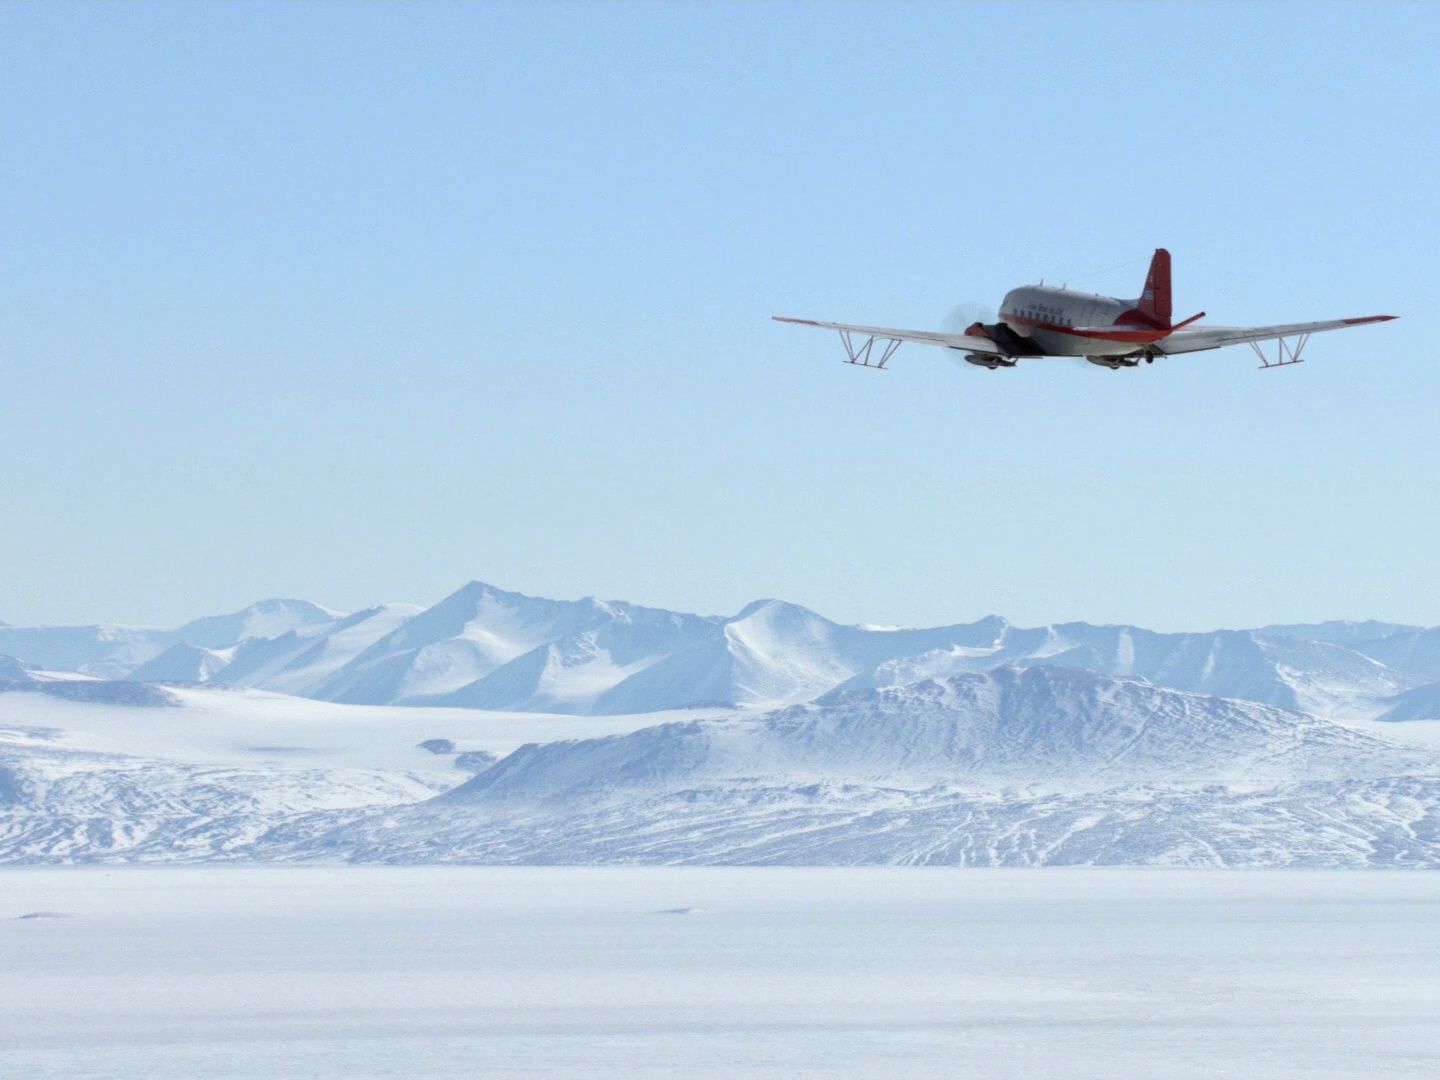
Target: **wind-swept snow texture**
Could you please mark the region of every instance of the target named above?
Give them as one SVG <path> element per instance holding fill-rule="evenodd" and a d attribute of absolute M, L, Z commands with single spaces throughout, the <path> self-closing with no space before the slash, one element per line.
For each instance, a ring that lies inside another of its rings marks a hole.
<path fill-rule="evenodd" d="M 667 724 L 621 736 L 523 747 L 451 792 L 412 807 L 363 816 L 339 828 L 318 819 L 295 821 L 271 839 L 295 854 L 313 856 L 338 847 L 366 860 L 409 861 L 1024 865 L 1085 864 L 1392 866 L 1440 866 L 1440 754 L 1289 710 L 1193 695 L 1078 671 L 1043 667 L 950 677 L 909 686 L 837 692 L 820 701 L 761 716 Z"/>
<path fill-rule="evenodd" d="M 1077 670 L 1042 666 L 951 676 L 901 687 L 853 688 L 768 713 L 726 713 L 649 725 L 656 717 L 569 718 L 450 709 L 382 709 L 311 702 L 251 691 L 169 690 L 178 708 L 55 701 L 30 692 L 0 693 L 0 860 L 15 862 L 274 860 L 469 863 L 931 864 L 972 865 L 1107 864 L 1235 866 L 1440 866 L 1440 747 L 1376 735 L 1398 725 L 1348 726 L 1293 710 L 1197 695 Z"/>
<path fill-rule="evenodd" d="M 0 899 L 0 1074 L 9 1077 L 470 1077 L 945 1078 L 1111 1080 L 1115 1077 L 1429 1080 L 1440 1068 L 1440 875 L 1051 870 L 968 873 L 882 869 L 629 869 L 259 868 L 252 870 L 134 869 L 7 870 Z"/>

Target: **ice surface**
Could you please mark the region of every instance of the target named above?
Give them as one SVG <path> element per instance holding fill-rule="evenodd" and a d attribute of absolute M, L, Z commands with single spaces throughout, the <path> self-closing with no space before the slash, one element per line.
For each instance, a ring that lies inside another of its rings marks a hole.
<path fill-rule="evenodd" d="M 751 1077 L 1206 1078 L 1430 1078 L 1440 1070 L 1440 875 L 1391 873 L 1092 871 L 261 868 L 257 869 L 9 870 L 0 879 L 0 1075 L 192 1077 Z M 18 914 L 61 911 L 71 918 L 20 920 Z"/>

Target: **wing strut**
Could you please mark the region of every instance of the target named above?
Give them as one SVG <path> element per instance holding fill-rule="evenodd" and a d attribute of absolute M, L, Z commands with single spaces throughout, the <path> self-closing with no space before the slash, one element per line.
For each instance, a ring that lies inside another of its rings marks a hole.
<path fill-rule="evenodd" d="M 902 343 L 900 339 L 880 337 L 874 334 L 866 336 L 863 344 L 856 347 L 850 330 L 841 329 L 839 332 L 847 357 L 846 363 L 878 370 L 885 370 L 887 362 L 891 359 Z M 878 339 L 886 342 L 878 359 L 872 362 L 873 347 Z"/>
<path fill-rule="evenodd" d="M 1250 345 L 1260 361 L 1260 369 L 1265 370 L 1294 365 L 1303 362 L 1302 354 L 1311 336 L 1308 332 L 1297 334 L 1293 339 L 1283 338 L 1275 338 L 1275 353 L 1273 358 L 1266 355 L 1260 342 L 1250 341 Z"/>

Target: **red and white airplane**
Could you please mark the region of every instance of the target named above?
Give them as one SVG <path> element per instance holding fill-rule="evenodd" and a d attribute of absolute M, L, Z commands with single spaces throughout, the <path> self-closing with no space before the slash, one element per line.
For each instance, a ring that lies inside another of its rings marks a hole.
<path fill-rule="evenodd" d="M 996 324 L 973 323 L 962 333 L 929 332 L 856 325 L 774 316 L 776 321 L 839 331 L 850 364 L 883 369 L 903 341 L 940 346 L 963 353 L 966 361 L 987 368 L 1014 367 L 1020 358 L 1079 357 L 1112 370 L 1152 362 L 1156 357 L 1214 349 L 1237 344 L 1250 344 L 1266 369 L 1298 363 L 1311 334 L 1394 319 L 1392 314 L 1258 327 L 1191 327 L 1206 315 L 1202 312 L 1172 323 L 1171 259 L 1167 249 L 1156 249 L 1141 297 L 1132 301 L 1041 285 L 1014 289 L 1005 296 Z M 1275 342 L 1273 357 L 1260 348 L 1262 342 Z M 876 351 L 876 341 L 886 343 Z"/>

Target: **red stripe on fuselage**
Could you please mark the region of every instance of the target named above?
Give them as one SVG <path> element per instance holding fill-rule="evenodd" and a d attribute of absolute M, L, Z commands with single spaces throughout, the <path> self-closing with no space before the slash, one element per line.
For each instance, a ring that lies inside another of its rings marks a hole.
<path fill-rule="evenodd" d="M 1123 343 L 1140 344 L 1154 343 L 1166 337 L 1172 332 L 1168 329 L 1136 330 L 1128 330 L 1117 327 L 1113 329 L 1084 329 L 1049 323 L 1020 316 L 1001 316 L 1003 321 L 1013 326 L 1022 326 L 1032 329 L 1048 331 L 1084 339 L 1112 341 Z"/>

